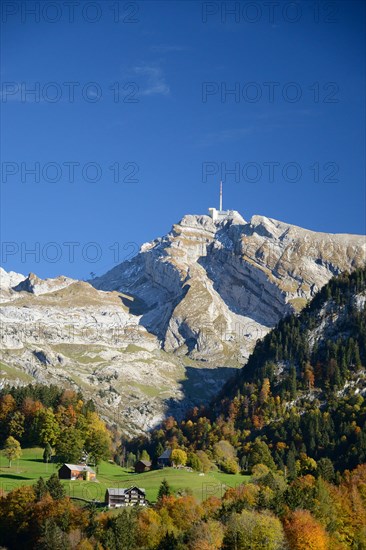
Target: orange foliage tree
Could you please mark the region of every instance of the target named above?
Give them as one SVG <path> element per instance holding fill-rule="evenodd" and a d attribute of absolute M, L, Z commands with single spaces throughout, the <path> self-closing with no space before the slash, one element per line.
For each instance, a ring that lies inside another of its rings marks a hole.
<path fill-rule="evenodd" d="M 292 550 L 329 550 L 328 540 L 328 536 L 323 526 L 313 517 L 309 511 L 303 510 L 296 510 L 284 521 L 284 527 L 287 539 Z"/>

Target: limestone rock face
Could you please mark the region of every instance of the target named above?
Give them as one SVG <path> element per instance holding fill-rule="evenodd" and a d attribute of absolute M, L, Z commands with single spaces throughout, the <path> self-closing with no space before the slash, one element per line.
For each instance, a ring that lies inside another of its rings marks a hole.
<path fill-rule="evenodd" d="M 366 257 L 366 242 L 363 236 L 320 234 L 261 216 L 254 216 L 248 223 L 235 211 L 214 221 L 209 215 L 187 215 L 164 236 L 142 246 L 136 257 L 117 266 L 104 275 L 87 283 L 63 277 L 42 280 L 32 273 L 28 277 L 0 270 L 0 336 L 1 340 L 0 385 L 7 383 L 20 384 L 36 381 L 80 389 L 87 398 L 93 398 L 104 416 L 130 434 L 148 430 L 168 414 L 182 415 L 186 409 L 208 400 L 216 394 L 235 368 L 244 364 L 257 339 L 262 337 L 285 315 L 304 306 L 307 300 L 335 274 L 363 265 Z"/>
<path fill-rule="evenodd" d="M 335 235 L 314 232 L 261 216 L 254 216 L 248 223 L 236 212 L 232 211 L 225 218 L 213 221 L 211 217 L 187 215 L 164 237 L 143 245 L 135 258 L 116 267 L 103 276 L 91 282 L 97 289 L 117 290 L 131 295 L 138 302 L 142 325 L 158 337 L 163 349 L 170 352 L 188 354 L 195 359 L 208 360 L 221 355 L 227 359 L 244 361 L 257 338 L 261 337 L 285 315 L 304 306 L 307 300 L 335 274 L 363 265 L 366 255 L 365 236 Z"/>
<path fill-rule="evenodd" d="M 12 290 L 19 292 L 24 291 L 37 295 L 45 294 L 51 292 L 65 288 L 76 281 L 72 279 L 67 277 L 62 276 L 52 279 L 47 279 L 43 280 L 37 277 L 34 273 L 30 273 L 27 277 L 16 285 L 12 286 Z"/>

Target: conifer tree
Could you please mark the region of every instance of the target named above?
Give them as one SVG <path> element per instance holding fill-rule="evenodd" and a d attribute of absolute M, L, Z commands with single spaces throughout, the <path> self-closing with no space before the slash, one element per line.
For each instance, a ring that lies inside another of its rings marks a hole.
<path fill-rule="evenodd" d="M 172 493 L 171 487 L 170 486 L 166 479 L 163 479 L 159 488 L 157 500 L 160 501 L 164 497 L 170 496 Z"/>

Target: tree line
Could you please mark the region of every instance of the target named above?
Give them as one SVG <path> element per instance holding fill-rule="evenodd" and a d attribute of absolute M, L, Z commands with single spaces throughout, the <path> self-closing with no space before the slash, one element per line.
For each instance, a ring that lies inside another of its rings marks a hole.
<path fill-rule="evenodd" d="M 40 446 L 44 448 L 44 458 L 46 462 L 53 458 L 59 463 L 67 462 L 78 463 L 83 457 L 91 463 L 97 466 L 100 461 L 110 457 L 112 436 L 106 425 L 97 413 L 92 401 L 85 402 L 81 394 L 71 390 L 59 388 L 55 386 L 30 385 L 22 387 L 5 387 L 0 392 L 0 444 L 3 448 L 10 461 L 20 456 L 21 447 Z"/>

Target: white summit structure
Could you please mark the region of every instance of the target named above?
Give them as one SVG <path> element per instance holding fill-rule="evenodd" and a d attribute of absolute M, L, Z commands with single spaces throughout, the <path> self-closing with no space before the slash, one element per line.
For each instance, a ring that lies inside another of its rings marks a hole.
<path fill-rule="evenodd" d="M 219 221 L 221 221 L 229 217 L 232 217 L 235 213 L 235 211 L 229 210 L 223 210 L 223 188 L 222 181 L 220 181 L 220 193 L 219 210 L 213 207 L 208 209 L 209 213 L 211 217 L 214 222 Z"/>

